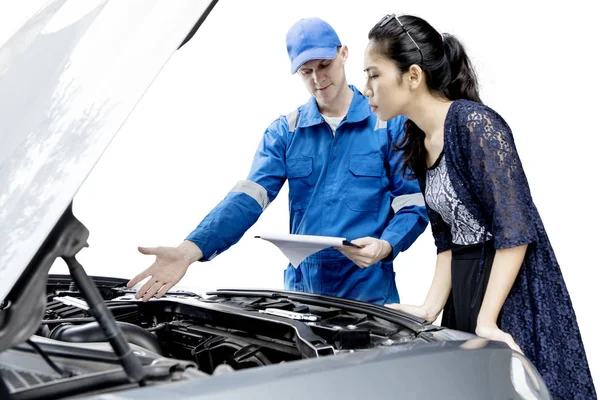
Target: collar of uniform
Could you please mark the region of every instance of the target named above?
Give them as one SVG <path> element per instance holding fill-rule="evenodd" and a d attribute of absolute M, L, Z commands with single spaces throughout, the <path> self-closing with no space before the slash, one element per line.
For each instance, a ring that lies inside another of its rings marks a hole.
<path fill-rule="evenodd" d="M 346 122 L 357 122 L 362 121 L 368 117 L 371 113 L 370 107 L 366 98 L 354 85 L 348 85 L 354 92 L 351 104 L 345 119 Z M 306 104 L 303 111 L 300 115 L 298 121 L 298 127 L 307 127 L 319 124 L 323 122 L 323 120 L 314 95 Z"/>
<path fill-rule="evenodd" d="M 353 123 L 363 121 L 371 115 L 371 109 L 368 103 L 368 100 L 355 86 L 351 85 L 350 86 L 354 93 L 352 101 L 346 117 L 346 122 L 350 122 Z"/>

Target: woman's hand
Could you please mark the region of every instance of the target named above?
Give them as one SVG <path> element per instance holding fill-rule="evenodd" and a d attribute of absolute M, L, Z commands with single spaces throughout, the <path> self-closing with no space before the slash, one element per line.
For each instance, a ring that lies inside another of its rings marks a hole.
<path fill-rule="evenodd" d="M 486 339 L 504 342 L 509 345 L 511 349 L 520 353 L 523 354 L 522 350 L 520 348 L 514 340 L 510 334 L 500 330 L 496 324 L 484 324 L 478 323 L 476 328 L 475 333 L 479 336 Z"/>
<path fill-rule="evenodd" d="M 418 306 L 403 304 L 393 303 L 395 304 L 387 304 L 386 307 L 402 311 L 409 314 L 416 316 L 425 320 L 429 323 L 432 323 L 437 317 L 439 313 L 435 314 L 428 312 L 424 305 Z"/>

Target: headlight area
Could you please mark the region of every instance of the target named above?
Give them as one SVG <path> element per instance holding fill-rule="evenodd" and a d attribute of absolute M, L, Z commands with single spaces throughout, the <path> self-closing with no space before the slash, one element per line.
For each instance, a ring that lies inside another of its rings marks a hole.
<path fill-rule="evenodd" d="M 516 352 L 513 352 L 511 362 L 511 381 L 516 391 L 523 400 L 552 399 L 545 384 L 541 376 L 534 366 L 522 355 Z"/>

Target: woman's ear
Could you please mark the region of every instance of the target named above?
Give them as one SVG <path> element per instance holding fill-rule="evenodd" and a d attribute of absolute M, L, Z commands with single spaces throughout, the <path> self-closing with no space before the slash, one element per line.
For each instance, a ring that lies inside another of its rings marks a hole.
<path fill-rule="evenodd" d="M 410 89 L 416 89 L 423 84 L 425 84 L 425 80 L 424 73 L 420 66 L 413 64 L 408 69 L 407 73 L 409 84 Z"/>

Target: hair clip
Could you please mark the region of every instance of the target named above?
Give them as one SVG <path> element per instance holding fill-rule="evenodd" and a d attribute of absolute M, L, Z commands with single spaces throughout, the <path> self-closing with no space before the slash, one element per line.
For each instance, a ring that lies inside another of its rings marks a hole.
<path fill-rule="evenodd" d="M 379 23 L 379 26 L 382 27 L 386 25 L 388 23 L 393 19 L 395 18 L 395 14 L 388 14 L 382 18 Z"/>

